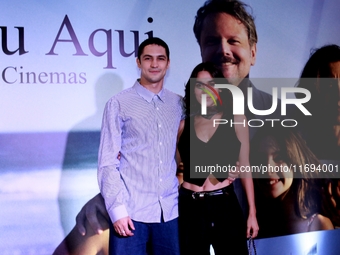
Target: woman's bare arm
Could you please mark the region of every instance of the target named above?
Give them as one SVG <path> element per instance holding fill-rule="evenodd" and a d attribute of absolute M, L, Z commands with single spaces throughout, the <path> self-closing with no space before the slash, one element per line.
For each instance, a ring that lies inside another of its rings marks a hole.
<path fill-rule="evenodd" d="M 254 193 L 254 187 L 251 172 L 243 172 L 247 166 L 250 166 L 249 159 L 249 152 L 250 148 L 249 143 L 249 132 L 245 115 L 235 115 L 234 117 L 235 123 L 245 122 L 245 126 L 239 124 L 235 125 L 236 134 L 241 144 L 240 152 L 239 156 L 240 174 L 242 185 L 245 191 L 247 198 L 249 209 L 247 224 L 247 237 L 252 236 L 254 239 L 257 235 L 259 229 L 256 217 L 256 213 Z"/>

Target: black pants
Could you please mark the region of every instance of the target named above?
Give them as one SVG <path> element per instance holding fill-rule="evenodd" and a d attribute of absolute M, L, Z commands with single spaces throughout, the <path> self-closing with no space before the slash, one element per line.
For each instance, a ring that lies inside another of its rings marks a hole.
<path fill-rule="evenodd" d="M 212 245 L 216 255 L 227 254 L 243 255 L 248 255 L 246 232 L 246 222 L 243 213 L 233 189 L 233 185 L 229 185 L 225 194 L 212 196 L 205 196 L 202 198 L 194 198 L 190 195 L 190 191 L 181 187 L 179 194 L 179 225 L 180 237 L 181 255 L 206 255 L 210 254 L 210 245 Z"/>

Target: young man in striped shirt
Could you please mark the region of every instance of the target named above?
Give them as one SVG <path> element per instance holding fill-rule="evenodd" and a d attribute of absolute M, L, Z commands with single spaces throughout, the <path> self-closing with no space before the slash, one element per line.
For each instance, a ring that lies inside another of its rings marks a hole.
<path fill-rule="evenodd" d="M 178 200 L 178 181 L 176 177 L 177 166 L 175 160 L 177 130 L 182 116 L 181 97 L 163 87 L 165 75 L 170 63 L 168 46 L 164 41 L 158 38 L 150 38 L 141 43 L 138 50 L 137 64 L 141 71 L 141 76 L 132 87 L 122 91 L 111 98 L 106 105 L 102 125 L 98 164 L 98 182 L 109 215 L 112 222 L 110 230 L 110 254 L 129 255 L 145 254 L 146 249 L 156 255 L 174 255 L 179 254 L 178 234 Z M 116 158 L 120 152 L 120 159 Z"/>

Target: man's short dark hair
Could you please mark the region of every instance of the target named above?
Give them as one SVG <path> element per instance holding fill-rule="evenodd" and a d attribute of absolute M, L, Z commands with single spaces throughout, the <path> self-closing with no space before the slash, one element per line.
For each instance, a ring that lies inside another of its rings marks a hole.
<path fill-rule="evenodd" d="M 200 45 L 200 39 L 203 26 L 204 20 L 209 14 L 218 13 L 226 13 L 234 17 L 238 20 L 242 22 L 246 29 L 250 46 L 251 46 L 258 41 L 256 29 L 254 21 L 254 17 L 249 13 L 245 10 L 248 8 L 252 9 L 249 6 L 242 2 L 237 0 L 207 0 L 204 4 L 197 12 L 195 19 L 195 23 L 193 29 L 196 39 Z"/>
<path fill-rule="evenodd" d="M 170 53 L 168 45 L 161 39 L 157 37 L 150 37 L 142 42 L 139 46 L 138 51 L 138 57 L 139 61 L 141 56 L 143 52 L 143 51 L 146 46 L 151 45 L 153 44 L 158 45 L 164 48 L 166 52 L 166 55 L 169 61 L 170 57 Z"/>

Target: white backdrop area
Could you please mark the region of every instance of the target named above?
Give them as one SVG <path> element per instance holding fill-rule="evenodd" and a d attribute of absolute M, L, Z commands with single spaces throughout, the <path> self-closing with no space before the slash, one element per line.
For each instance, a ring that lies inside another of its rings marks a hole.
<path fill-rule="evenodd" d="M 192 30 L 196 12 L 205 0 L 121 0 L 73 1 L 1 0 L 0 5 L 0 220 L 0 254 L 50 254 L 74 225 L 76 214 L 84 203 L 98 192 L 95 166 L 98 137 L 105 102 L 114 94 L 133 85 L 139 74 L 135 59 L 137 45 L 150 35 L 164 39 L 170 47 L 171 66 L 166 76 L 165 87 L 179 94 L 183 94 L 185 84 L 194 66 L 201 61 L 199 48 Z M 340 2 L 336 0 L 247 0 L 253 11 L 259 39 L 258 43 L 256 65 L 251 69 L 250 78 L 297 78 L 309 56 L 310 50 L 331 43 L 340 45 Z M 270 92 L 272 88 L 259 85 L 260 89 Z"/>

